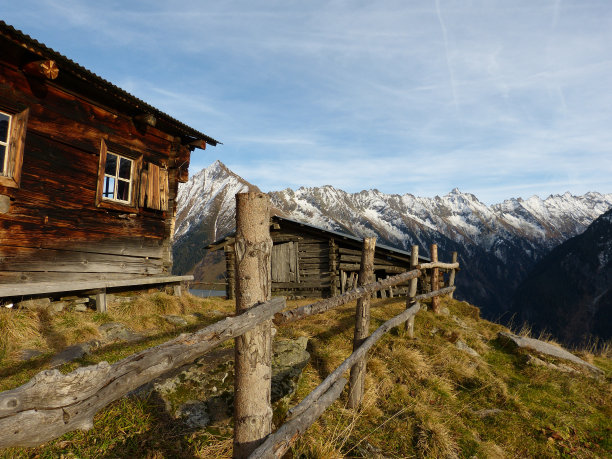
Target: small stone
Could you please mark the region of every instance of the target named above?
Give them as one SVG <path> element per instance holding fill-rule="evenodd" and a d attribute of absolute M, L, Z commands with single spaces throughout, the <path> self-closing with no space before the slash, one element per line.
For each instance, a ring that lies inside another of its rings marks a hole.
<path fill-rule="evenodd" d="M 459 339 L 455 342 L 455 346 L 459 349 L 466 352 L 471 355 L 475 357 L 479 357 L 480 355 L 473 349 L 460 339 Z"/>
<path fill-rule="evenodd" d="M 37 357 L 44 354 L 42 351 L 35 349 L 25 349 L 21 351 L 20 359 L 23 361 L 26 361 Z"/>
<path fill-rule="evenodd" d="M 211 420 L 208 411 L 207 403 L 201 401 L 189 400 L 178 408 L 175 413 L 176 417 L 181 418 L 189 427 L 196 428 L 202 428 L 207 426 Z"/>
<path fill-rule="evenodd" d="M 449 315 L 450 313 L 450 311 L 448 307 L 443 307 L 440 311 L 441 314 L 445 315 Z"/>
<path fill-rule="evenodd" d="M 142 338 L 142 335 L 135 333 L 123 324 L 115 322 L 110 322 L 97 327 L 104 337 L 109 340 L 134 341 Z"/>
<path fill-rule="evenodd" d="M 63 301 L 54 301 L 56 302 L 52 302 L 48 308 L 49 311 L 53 313 L 58 313 L 63 311 L 67 305 L 67 303 Z"/>
<path fill-rule="evenodd" d="M 465 322 L 457 316 L 453 315 L 451 318 L 461 327 L 465 329 L 467 329 L 469 328 Z"/>
<path fill-rule="evenodd" d="M 495 408 L 491 409 L 482 409 L 475 412 L 473 413 L 477 416 L 482 419 L 495 416 L 503 412 L 503 410 Z"/>
<path fill-rule="evenodd" d="M 439 331 L 440 330 L 436 327 L 433 327 L 429 332 L 430 336 L 435 336 Z"/>
<path fill-rule="evenodd" d="M 183 317 L 176 315 L 163 315 L 165 316 L 161 316 L 169 323 L 178 326 L 183 327 L 188 325 L 188 323 Z"/>
<path fill-rule="evenodd" d="M 50 366 L 53 368 L 64 364 L 77 359 L 81 358 L 92 350 L 100 346 L 100 342 L 96 340 L 92 341 L 73 345 L 66 348 L 51 359 Z"/>
<path fill-rule="evenodd" d="M 42 310 L 46 310 L 49 306 L 51 302 L 50 298 L 41 298 L 37 299 L 32 299 L 19 302 L 15 303 L 17 307 L 31 310 L 36 311 Z"/>
<path fill-rule="evenodd" d="M 84 304 L 76 304 L 74 308 L 74 311 L 79 312 L 86 312 L 88 311 L 88 307 Z"/>

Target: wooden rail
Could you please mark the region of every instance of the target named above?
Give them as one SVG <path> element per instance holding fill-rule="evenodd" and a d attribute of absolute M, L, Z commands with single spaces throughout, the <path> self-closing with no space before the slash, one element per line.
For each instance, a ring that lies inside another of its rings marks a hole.
<path fill-rule="evenodd" d="M 234 458 L 280 458 L 300 436 L 341 394 L 346 382 L 342 375 L 358 366 L 351 378 L 351 406 L 356 409 L 361 402 L 366 353 L 391 329 L 405 323 L 411 338 L 415 316 L 421 308 L 420 301 L 454 293 L 455 272 L 460 268 L 453 253 L 453 263 L 434 262 L 418 265 L 418 246 L 412 247 L 411 270 L 376 282 L 368 282 L 368 272 L 373 270 L 372 261 L 364 252 L 358 286 L 341 295 L 286 311 L 285 298 L 268 299 L 270 294 L 270 241 L 268 222 L 268 204 L 261 201 L 263 195 L 258 193 L 237 194 L 239 229 L 236 241 L 236 280 L 237 314 L 191 334 L 185 334 L 160 345 L 140 352 L 111 365 L 105 362 L 81 368 L 65 375 L 56 370 L 43 371 L 27 383 L 15 389 L 0 393 L 0 447 L 17 446 L 36 446 L 75 429 L 89 430 L 93 425 L 93 416 L 106 405 L 159 376 L 192 361 L 227 340 L 236 339 Z M 271 349 L 271 321 L 280 326 L 314 314 L 319 314 L 355 300 L 361 300 L 356 311 L 356 330 L 352 354 L 296 406 L 289 410 L 287 420 L 276 432 L 271 433 L 271 378 L 269 360 Z M 382 324 L 372 335 L 368 336 L 369 308 L 365 306 L 374 292 L 401 284 L 411 280 L 405 311 Z M 417 294 L 417 279 L 427 270 L 432 273 L 439 269 L 450 269 L 449 287 Z"/>

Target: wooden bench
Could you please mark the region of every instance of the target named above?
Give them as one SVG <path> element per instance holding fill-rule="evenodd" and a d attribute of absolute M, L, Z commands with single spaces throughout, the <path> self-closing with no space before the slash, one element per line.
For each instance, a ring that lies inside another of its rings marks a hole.
<path fill-rule="evenodd" d="M 33 296 L 56 293 L 80 292 L 87 291 L 96 293 L 96 309 L 100 312 L 106 312 L 106 290 L 114 288 L 128 287 L 150 285 L 173 284 L 174 288 L 174 294 L 180 296 L 182 293 L 181 283 L 187 281 L 191 281 L 195 278 L 190 275 L 186 276 L 166 276 L 146 277 L 112 280 L 100 280 L 69 282 L 51 282 L 0 284 L 0 299 L 3 298 Z"/>

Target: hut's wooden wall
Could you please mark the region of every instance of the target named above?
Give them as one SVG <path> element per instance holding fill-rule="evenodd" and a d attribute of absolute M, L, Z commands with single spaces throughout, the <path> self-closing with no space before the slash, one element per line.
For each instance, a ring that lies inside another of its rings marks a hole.
<path fill-rule="evenodd" d="M 12 112 L 29 107 L 29 112 L 20 186 L 16 188 L 0 186 L 0 194 L 11 198 L 8 212 L 0 214 L 0 283 L 35 281 L 110 279 L 154 275 L 168 272 L 171 265 L 170 247 L 178 179 L 185 179 L 185 170 L 177 168 L 189 162 L 189 149 L 180 145 L 180 140 L 152 127 L 138 130 L 130 117 L 80 96 L 73 90 L 67 91 L 58 83 L 26 77 L 19 69 L 17 57 L 7 53 L 0 63 L 0 110 Z M 168 169 L 168 212 L 140 207 L 127 208 L 121 205 L 97 206 L 96 199 L 101 140 L 120 149 L 141 157 L 143 162 Z"/>

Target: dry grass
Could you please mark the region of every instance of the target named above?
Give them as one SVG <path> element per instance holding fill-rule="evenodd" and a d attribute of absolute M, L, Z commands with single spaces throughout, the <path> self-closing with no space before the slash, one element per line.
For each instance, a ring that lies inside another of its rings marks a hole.
<path fill-rule="evenodd" d="M 449 308 L 449 315 L 435 315 L 430 311 L 418 313 L 415 325 L 416 340 L 405 337 L 401 327 L 390 332 L 375 346 L 369 356 L 363 403 L 359 411 L 345 409 L 346 391 L 298 441 L 290 454 L 299 458 L 388 457 L 473 457 L 484 458 L 523 457 L 605 457 L 612 454 L 612 384 L 612 364 L 601 355 L 592 354 L 592 359 L 607 371 L 608 380 L 599 381 L 580 375 L 570 375 L 525 365 L 524 358 L 508 351 L 496 340 L 497 332 L 505 328 L 480 319 L 477 308 L 463 302 L 443 298 L 441 306 Z M 123 399 L 96 415 L 95 430 L 87 433 L 75 432 L 34 450 L 12 449 L 8 457 L 94 457 L 231 457 L 231 431 L 190 430 L 168 417 L 163 407 L 151 400 Z M 54 330 L 67 341 L 93 333 L 91 327 L 107 321 L 121 321 L 133 329 L 152 333 L 154 326 L 161 340 L 170 339 L 160 332 L 171 330 L 173 334 L 181 331 L 159 318 L 166 314 L 181 315 L 194 326 L 202 326 L 233 312 L 235 303 L 219 299 L 177 298 L 163 294 L 146 295 L 131 303 L 115 302 L 110 305 L 108 314 L 81 313 L 75 326 L 73 316 L 47 318 L 46 330 Z M 311 361 L 305 370 L 292 403 L 296 403 L 312 390 L 352 352 L 354 302 L 334 310 L 278 329 L 278 337 L 308 336 Z M 373 301 L 371 331 L 406 307 L 401 298 Z M 34 343 L 41 332 L 40 317 L 35 314 L 21 319 L 23 340 Z M 93 361 L 118 359 L 140 348 L 132 345 L 123 347 L 118 355 L 101 352 Z M 474 357 L 458 349 L 454 344 L 460 338 L 482 356 Z M 502 410 L 497 415 L 479 416 L 481 410 Z M 290 307 L 307 304 L 310 300 L 290 301 Z"/>

